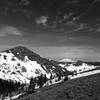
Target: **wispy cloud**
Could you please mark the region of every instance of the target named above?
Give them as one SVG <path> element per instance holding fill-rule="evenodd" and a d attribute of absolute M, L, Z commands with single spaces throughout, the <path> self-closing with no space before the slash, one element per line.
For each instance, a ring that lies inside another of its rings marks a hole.
<path fill-rule="evenodd" d="M 22 36 L 23 34 L 24 33 L 20 30 L 12 26 L 1 26 L 0 29 L 0 37 L 4 37 L 10 35 L 18 36 Z"/>
<path fill-rule="evenodd" d="M 94 32 L 100 32 L 100 28 L 99 28 Z"/>
<path fill-rule="evenodd" d="M 27 0 L 20 0 L 22 1 L 20 2 L 26 6 L 30 5 L 30 2 Z"/>

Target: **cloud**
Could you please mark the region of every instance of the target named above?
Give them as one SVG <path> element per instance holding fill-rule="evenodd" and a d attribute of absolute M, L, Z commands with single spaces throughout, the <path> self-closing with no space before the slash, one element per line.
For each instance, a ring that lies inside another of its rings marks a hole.
<path fill-rule="evenodd" d="M 100 28 L 99 28 L 94 32 L 100 32 Z"/>
<path fill-rule="evenodd" d="M 23 32 L 16 28 L 12 26 L 3 26 L 1 27 L 0 28 L 0 37 L 4 37 L 10 35 L 18 36 L 22 36 L 22 34 Z"/>
<path fill-rule="evenodd" d="M 30 5 L 30 2 L 27 0 L 21 0 L 22 3 L 26 6 Z"/>
<path fill-rule="evenodd" d="M 36 22 L 37 24 L 46 25 L 47 21 L 48 21 L 48 17 L 46 16 L 42 16 L 36 20 Z"/>
<path fill-rule="evenodd" d="M 74 29 L 71 29 L 64 33 L 72 33 L 76 32 L 83 31 L 87 29 L 88 32 L 89 30 L 88 31 L 89 26 L 88 25 L 81 23 L 77 23 L 79 24 L 72 22 L 74 21 L 67 23 L 66 26 L 67 24 L 72 25 L 70 26 Z"/>

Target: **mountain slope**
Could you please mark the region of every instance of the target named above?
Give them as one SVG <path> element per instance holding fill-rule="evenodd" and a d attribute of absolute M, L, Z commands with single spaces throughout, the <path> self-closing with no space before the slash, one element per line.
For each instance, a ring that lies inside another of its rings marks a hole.
<path fill-rule="evenodd" d="M 58 84 L 46 87 L 39 89 L 36 93 L 24 96 L 20 98 L 17 99 L 20 100 L 99 100 L 100 98 L 100 74 L 96 74 L 94 75 L 89 76 L 85 77 L 84 77 L 77 79 L 67 81 L 61 84 Z"/>

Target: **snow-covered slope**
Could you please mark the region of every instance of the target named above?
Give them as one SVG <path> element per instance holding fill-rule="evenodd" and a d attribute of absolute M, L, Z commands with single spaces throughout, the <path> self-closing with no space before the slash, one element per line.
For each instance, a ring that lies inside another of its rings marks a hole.
<path fill-rule="evenodd" d="M 67 69 L 66 70 L 73 72 L 75 72 L 75 74 L 77 74 L 83 72 L 88 71 L 97 67 L 93 65 L 89 65 L 85 63 L 80 64 L 79 65 L 77 64 L 58 64 L 62 67 Z"/>
<path fill-rule="evenodd" d="M 28 83 L 30 82 L 30 78 L 32 77 L 34 78 L 42 74 L 47 76 L 46 77 L 49 79 L 50 79 L 52 75 L 52 79 L 54 79 L 58 77 L 58 76 L 63 77 L 64 75 L 64 73 L 69 72 L 66 69 L 61 67 L 56 64 L 56 62 L 50 61 L 47 59 L 41 57 L 37 54 L 31 51 L 27 48 L 25 47 L 20 46 L 13 48 L 5 51 L 1 53 L 0 54 L 0 78 L 6 80 L 11 80 L 23 83 Z"/>

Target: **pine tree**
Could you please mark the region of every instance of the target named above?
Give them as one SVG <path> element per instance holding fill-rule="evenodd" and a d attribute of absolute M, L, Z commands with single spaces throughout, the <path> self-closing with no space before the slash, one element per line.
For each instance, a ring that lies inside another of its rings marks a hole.
<path fill-rule="evenodd" d="M 32 77 L 30 80 L 29 91 L 30 91 L 34 92 L 35 88 L 35 79 Z"/>
<path fill-rule="evenodd" d="M 46 83 L 48 79 L 47 79 L 46 75 L 40 74 L 42 75 L 38 76 L 38 80 L 37 84 L 38 84 L 40 88 L 43 87 L 44 83 Z"/>

